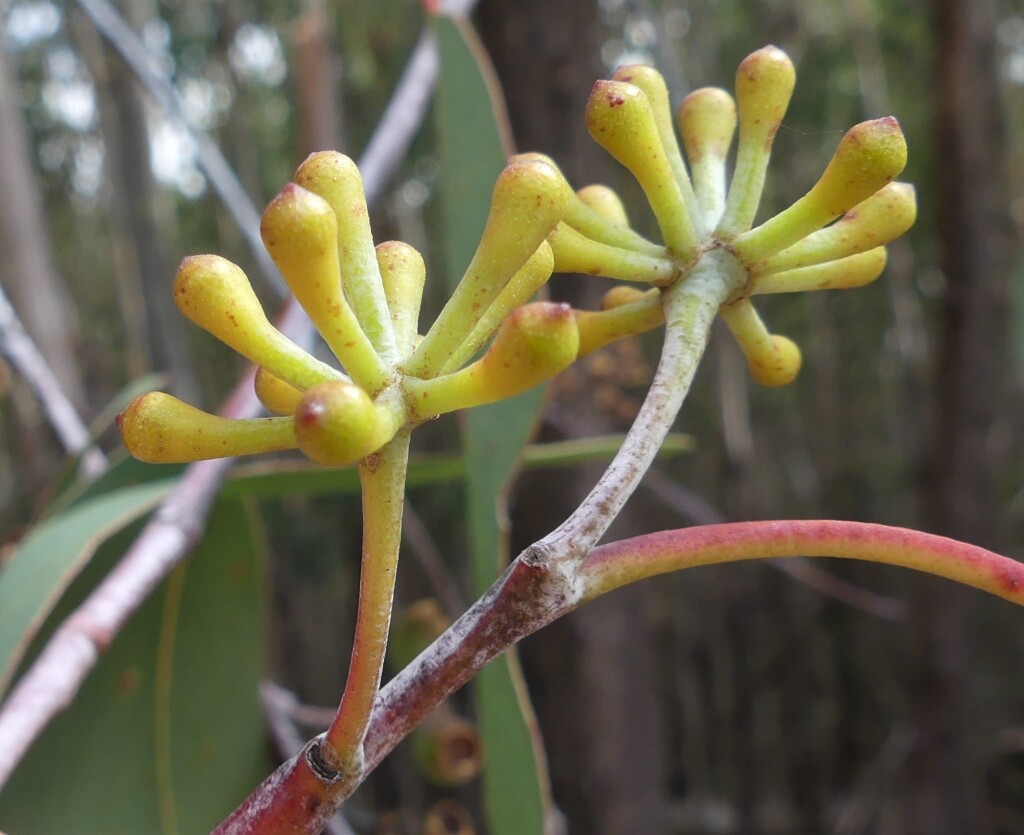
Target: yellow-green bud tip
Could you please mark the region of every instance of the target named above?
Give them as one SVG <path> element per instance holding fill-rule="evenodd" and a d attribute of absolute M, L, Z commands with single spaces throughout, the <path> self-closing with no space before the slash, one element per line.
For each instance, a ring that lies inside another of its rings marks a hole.
<path fill-rule="evenodd" d="M 176 275 L 172 290 L 175 302 L 182 314 L 237 350 L 242 350 L 242 343 L 250 342 L 253 335 L 265 331 L 267 320 L 245 274 L 240 267 L 217 255 L 197 255 L 183 258 Z"/>
<path fill-rule="evenodd" d="M 617 226 L 629 227 L 629 220 L 624 206 L 620 197 L 609 187 L 599 184 L 593 184 L 577 190 L 577 195 L 580 201 L 608 221 Z"/>
<path fill-rule="evenodd" d="M 489 400 L 503 399 L 532 387 L 560 372 L 575 360 L 579 346 L 579 335 L 572 309 L 567 303 L 535 302 L 515 309 L 504 321 L 493 342 L 480 362 L 484 387 L 489 391 Z"/>
<path fill-rule="evenodd" d="M 685 98 L 678 112 L 677 123 L 691 162 L 695 163 L 707 154 L 722 160 L 727 156 L 737 122 L 736 104 L 731 95 L 723 89 L 707 87 L 696 90 Z"/>
<path fill-rule="evenodd" d="M 767 352 L 758 352 L 748 357 L 748 368 L 754 380 L 765 387 L 780 387 L 791 383 L 797 376 L 802 364 L 802 357 L 800 349 L 793 341 L 782 335 L 771 334 L 771 350 Z"/>
<path fill-rule="evenodd" d="M 294 183 L 289 183 L 266 207 L 261 220 L 261 236 L 268 251 L 281 268 L 285 277 L 290 283 L 297 280 L 296 272 L 301 273 L 304 263 L 322 257 L 325 252 L 336 246 L 337 231 L 334 211 L 324 199 Z"/>
<path fill-rule="evenodd" d="M 133 457 L 148 463 L 177 463 L 294 448 L 295 444 L 291 418 L 230 419 L 206 413 L 163 392 L 149 392 L 133 400 L 117 417 L 117 423 L 125 446 Z"/>
<path fill-rule="evenodd" d="M 312 460 L 326 466 L 342 466 L 354 463 L 373 453 L 390 440 L 397 428 L 362 389 L 346 381 L 331 381 L 311 387 L 301 399 L 295 413 L 295 436 L 301 451 Z"/>
<path fill-rule="evenodd" d="M 741 122 L 776 124 L 781 121 L 795 86 L 795 68 L 786 53 L 774 46 L 769 45 L 750 54 L 739 65 L 736 76 L 736 90 Z"/>
<path fill-rule="evenodd" d="M 646 292 L 627 285 L 619 285 L 606 292 L 602 298 L 599 306 L 602 311 L 610 310 L 630 304 L 638 301 L 646 295 Z"/>
<path fill-rule="evenodd" d="M 281 415 L 293 415 L 303 394 L 300 390 L 261 367 L 257 371 L 254 383 L 254 389 L 258 399 L 270 412 Z"/>

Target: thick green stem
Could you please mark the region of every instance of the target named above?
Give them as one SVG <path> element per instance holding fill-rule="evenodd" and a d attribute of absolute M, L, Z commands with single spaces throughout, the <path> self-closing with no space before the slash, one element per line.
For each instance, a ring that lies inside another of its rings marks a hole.
<path fill-rule="evenodd" d="M 410 433 L 402 431 L 378 453 L 363 460 L 359 467 L 363 507 L 363 541 L 361 574 L 356 629 L 348 677 L 339 709 L 320 747 L 320 755 L 329 766 L 342 773 L 361 772 L 363 768 L 362 748 L 374 700 L 379 690 L 391 617 L 400 543 Z"/>
<path fill-rule="evenodd" d="M 704 253 L 690 275 L 664 294 L 666 332 L 659 365 L 644 403 L 621 448 L 596 486 L 566 521 L 531 548 L 538 557 L 578 562 L 593 548 L 616 517 L 653 461 L 687 394 L 707 344 L 712 324 L 721 304 L 746 282 L 746 272 L 730 253 L 721 248 Z"/>

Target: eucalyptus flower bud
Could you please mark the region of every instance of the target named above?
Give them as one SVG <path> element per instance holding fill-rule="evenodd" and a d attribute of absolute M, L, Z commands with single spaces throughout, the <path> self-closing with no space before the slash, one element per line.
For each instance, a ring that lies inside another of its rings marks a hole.
<path fill-rule="evenodd" d="M 326 466 L 343 466 L 355 463 L 378 450 L 392 439 L 404 421 L 404 416 L 399 410 L 376 403 L 359 386 L 346 382 L 329 382 L 311 388 L 304 395 L 295 412 L 294 430 L 299 449 L 312 460 Z"/>
<path fill-rule="evenodd" d="M 427 377 L 437 373 L 470 332 L 476 323 L 512 277 L 535 252 L 563 215 L 568 201 L 576 197 L 557 169 L 542 160 L 527 160 L 511 162 L 499 176 L 493 192 L 491 208 L 480 245 L 455 292 L 406 365 L 404 371 L 414 376 Z"/>
<path fill-rule="evenodd" d="M 460 371 L 448 375 L 427 380 L 407 378 L 404 383 L 413 418 L 423 420 L 459 409 L 482 405 L 515 396 L 554 376 L 573 362 L 578 352 L 579 336 L 571 308 L 565 304 L 537 302 L 516 309 L 506 319 L 483 357 Z"/>
<path fill-rule="evenodd" d="M 717 223 L 724 210 L 726 197 L 726 164 L 737 122 L 736 102 L 725 90 L 709 87 L 696 90 L 685 98 L 677 114 L 677 123 L 690 166 L 694 189 L 700 207 L 710 225 Z"/>
<path fill-rule="evenodd" d="M 697 243 L 696 231 L 665 151 L 651 106 L 642 90 L 631 84 L 615 81 L 598 81 L 591 92 L 586 111 L 587 127 L 594 139 L 631 172 L 641 185 L 654 212 L 666 244 L 680 258 L 687 259 L 694 255 Z"/>
<path fill-rule="evenodd" d="M 179 310 L 189 319 L 253 362 L 300 389 L 328 380 L 344 378 L 340 372 L 313 358 L 273 327 L 268 320 L 243 271 L 231 262 L 213 254 L 187 257 L 181 263 L 173 285 L 173 295 Z"/>
<path fill-rule="evenodd" d="M 255 376 L 254 389 L 258 399 L 269 411 L 279 415 L 293 415 L 303 393 L 288 383 L 275 376 L 263 368 L 258 368 Z"/>
<path fill-rule="evenodd" d="M 336 219 L 337 250 L 345 294 L 350 301 L 357 320 L 374 348 L 384 357 L 392 358 L 395 348 L 393 331 L 386 317 L 387 305 L 375 251 L 362 179 L 356 164 L 349 157 L 334 151 L 312 153 L 297 170 L 295 180 L 297 184 L 323 198 L 333 209 Z"/>
<path fill-rule="evenodd" d="M 716 229 L 716 235 L 727 240 L 751 227 L 756 214 L 763 190 L 764 180 L 774 138 L 790 101 L 795 84 L 795 69 L 787 55 L 774 46 L 767 46 L 746 57 L 739 65 L 736 76 L 736 96 L 739 124 L 739 136 L 736 162 L 724 213 Z"/>
<path fill-rule="evenodd" d="M 261 232 L 265 245 L 297 299 L 331 349 L 354 380 L 371 392 L 381 390 L 390 374 L 364 332 L 343 292 L 337 245 L 337 225 L 334 211 L 324 198 L 291 183 L 268 205 L 262 217 Z"/>
<path fill-rule="evenodd" d="M 630 227 L 629 219 L 621 199 L 613 189 L 600 184 L 593 184 L 577 190 L 576 194 L 581 202 L 614 225 L 626 228 Z"/>
<path fill-rule="evenodd" d="M 811 234 L 789 247 L 759 263 L 753 270 L 759 274 L 768 274 L 828 262 L 866 251 L 895 239 L 908 231 L 916 220 L 916 199 L 914 186 L 906 183 L 894 182 L 887 185 L 854 207 L 834 224 Z"/>
<path fill-rule="evenodd" d="M 204 412 L 162 392 L 150 392 L 135 399 L 119 415 L 117 421 L 125 446 L 133 457 L 149 463 L 183 463 L 214 458 L 269 452 L 295 448 L 296 442 L 292 419 L 283 417 L 248 419 L 229 419 Z"/>
<path fill-rule="evenodd" d="M 907 156 L 906 142 L 896 118 L 887 117 L 855 125 L 844 136 L 824 173 L 810 191 L 791 206 L 755 229 L 737 237 L 733 244 L 734 253 L 745 263 L 751 265 L 788 247 L 842 215 L 892 181 L 905 167 Z"/>

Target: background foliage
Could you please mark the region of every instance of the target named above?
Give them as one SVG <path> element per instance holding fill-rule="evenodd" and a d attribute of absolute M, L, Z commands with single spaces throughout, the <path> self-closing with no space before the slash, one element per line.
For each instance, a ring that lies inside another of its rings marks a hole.
<path fill-rule="evenodd" d="M 695 86 L 730 86 L 737 61 L 766 42 L 782 46 L 799 68 L 795 98 L 778 137 L 767 199 L 775 210 L 804 193 L 850 123 L 893 112 L 905 127 L 921 213 L 915 230 L 891 247 L 891 264 L 879 283 L 854 293 L 770 298 L 766 317 L 805 348 L 805 370 L 784 390 L 756 389 L 730 339 L 716 339 L 678 426 L 698 439 L 692 454 L 663 461 L 612 532 L 618 535 L 726 518 L 836 517 L 907 525 L 949 534 L 1010 554 L 1024 553 L 1021 409 L 1024 300 L 1019 238 L 1024 215 L 1024 10 L 1011 0 L 845 0 L 839 3 L 653 0 L 483 0 L 474 20 L 503 87 L 516 148 L 550 153 L 577 186 L 601 180 L 622 189 L 639 227 L 652 231 L 634 183 L 587 137 L 581 116 L 591 83 L 624 62 L 655 62 L 665 74 L 676 103 Z M 873 566 L 825 566 L 825 572 L 799 564 L 785 572 L 755 565 L 704 569 L 623 589 L 527 640 L 521 656 L 550 761 L 554 800 L 571 833 L 1024 832 L 1024 695 L 1018 683 L 1024 624 L 1010 606 L 938 583 Z M 170 390 L 212 410 L 240 371 L 236 359 L 177 315 L 168 291 L 175 264 L 184 253 L 218 251 L 259 276 L 238 232 L 197 168 L 188 148 L 75 8 L 43 0 L 5 0 L 0 61 L 0 172 L 3 287 L 84 415 L 95 419 L 130 381 L 151 370 L 166 371 Z M 119 7 L 175 83 L 190 120 L 213 135 L 258 206 L 275 194 L 307 152 L 329 146 L 359 154 L 425 21 L 415 2 L 125 1 Z M 310 704 L 333 704 L 343 686 L 357 577 L 358 507 L 350 486 L 304 494 L 283 478 L 254 499 L 266 536 L 267 674 Z M 444 117 L 444 95 L 374 212 L 375 237 L 404 239 L 424 252 L 436 309 L 464 219 L 444 203 L 445 136 L 461 135 Z M 65 472 L 61 453 L 25 384 L 6 371 L 0 405 L 0 518 L 7 555 L 52 502 Z M 549 441 L 622 430 L 638 404 L 657 345 L 631 342 L 568 372 L 552 386 L 539 437 Z M 468 561 L 462 481 L 438 476 L 409 497 L 433 541 L 411 537 L 399 587 L 402 602 L 447 589 L 450 609 L 479 589 Z M 440 796 L 454 796 L 482 832 L 486 815 L 476 785 L 453 792 L 425 787 L 408 752 L 399 751 L 348 806 L 349 822 L 360 831 L 416 831 Z M 595 464 L 525 473 L 511 494 L 512 550 L 560 522 L 597 475 Z M 423 454 L 458 451 L 459 427 L 441 420 L 418 437 Z M 551 287 L 558 298 L 594 302 L 604 288 L 566 276 Z M 442 555 L 447 582 L 425 569 L 431 549 Z M 243 627 L 227 608 L 209 631 Z M 123 732 L 98 723 L 92 733 L 115 743 Z M 137 616 L 142 628 L 160 631 L 157 611 Z M 259 642 L 248 642 L 245 664 L 259 663 Z M 132 484 L 167 475 L 133 473 Z"/>

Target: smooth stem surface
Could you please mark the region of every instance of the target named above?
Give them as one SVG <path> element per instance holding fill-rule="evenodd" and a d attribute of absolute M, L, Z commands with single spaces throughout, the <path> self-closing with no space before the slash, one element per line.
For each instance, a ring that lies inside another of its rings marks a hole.
<path fill-rule="evenodd" d="M 723 250 L 712 250 L 704 254 L 691 275 L 664 294 L 666 333 L 659 364 L 645 401 L 622 446 L 596 486 L 566 521 L 531 548 L 538 557 L 578 562 L 593 548 L 616 517 L 650 466 L 681 408 L 707 344 L 712 324 L 721 304 L 746 281 L 746 273 L 733 256 Z"/>
<path fill-rule="evenodd" d="M 616 542 L 594 549 L 580 567 L 584 603 L 621 586 L 658 574 L 711 564 L 780 557 L 830 557 L 884 563 L 940 576 L 978 589 L 1024 606 L 1024 564 L 973 545 L 927 533 L 875 524 L 827 520 L 791 520 L 708 525 L 656 533 Z"/>
<path fill-rule="evenodd" d="M 598 547 L 567 575 L 518 558 L 493 587 L 450 628 L 387 685 L 377 697 L 365 745 L 367 774 L 426 716 L 486 664 L 517 641 L 598 596 L 626 584 L 661 573 L 715 563 L 781 556 L 828 556 L 881 562 L 936 574 L 994 594 L 1024 606 L 1024 564 L 969 544 L 917 531 L 855 522 L 798 520 L 710 525 L 647 535 Z M 302 755 L 281 766 L 216 831 L 217 835 L 249 835 L 275 832 L 316 833 L 366 776 L 354 775 L 331 782 L 318 777 L 309 767 L 309 757 Z"/>
<path fill-rule="evenodd" d="M 355 637 L 346 686 L 337 715 L 326 733 L 321 750 L 324 761 L 341 772 L 362 771 L 362 747 L 373 703 L 379 689 L 391 617 L 400 543 L 410 436 L 408 431 L 403 431 L 377 454 L 363 460 L 359 467 L 362 492 L 363 522 L 362 564 Z"/>

